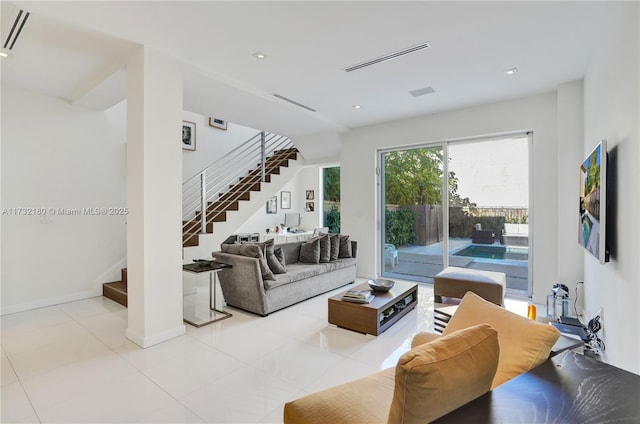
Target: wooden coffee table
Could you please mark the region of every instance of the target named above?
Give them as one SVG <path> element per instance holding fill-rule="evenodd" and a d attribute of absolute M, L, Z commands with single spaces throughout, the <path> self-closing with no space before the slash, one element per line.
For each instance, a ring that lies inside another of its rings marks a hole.
<path fill-rule="evenodd" d="M 369 304 L 360 304 L 340 300 L 344 292 L 328 298 L 328 317 L 329 323 L 347 329 L 367 334 L 379 335 L 400 319 L 416 306 L 418 297 L 417 284 L 413 283 L 396 282 L 393 288 L 387 293 L 374 292 L 375 297 Z M 363 283 L 350 288 L 363 291 L 371 288 L 367 284 Z"/>

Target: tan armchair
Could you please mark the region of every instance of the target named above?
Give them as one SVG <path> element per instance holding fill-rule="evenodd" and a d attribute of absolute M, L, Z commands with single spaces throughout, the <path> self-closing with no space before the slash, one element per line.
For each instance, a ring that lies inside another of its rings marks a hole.
<path fill-rule="evenodd" d="M 548 358 L 551 348 L 560 335 L 552 326 L 525 319 L 469 292 L 465 296 L 442 336 L 431 333 L 420 333 L 414 337 L 411 350 L 402 356 L 395 368 L 383 370 L 369 376 L 303 397 L 286 404 L 284 408 L 284 422 L 288 424 L 299 423 L 311 424 L 338 423 L 394 423 L 413 424 L 430 422 L 458 408 L 500 384 L 539 365 Z"/>

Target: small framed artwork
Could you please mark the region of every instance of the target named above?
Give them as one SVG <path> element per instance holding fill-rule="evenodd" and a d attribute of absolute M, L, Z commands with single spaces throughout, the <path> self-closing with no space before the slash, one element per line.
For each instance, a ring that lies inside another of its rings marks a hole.
<path fill-rule="evenodd" d="M 228 121 L 217 118 L 209 117 L 209 126 L 221 129 L 223 130 L 227 130 L 227 122 Z"/>
<path fill-rule="evenodd" d="M 305 210 L 308 212 L 314 212 L 314 202 L 306 202 Z"/>
<path fill-rule="evenodd" d="M 291 209 L 291 192 L 287 191 L 282 191 L 281 194 L 281 209 Z"/>
<path fill-rule="evenodd" d="M 269 214 L 276 214 L 277 212 L 277 196 L 273 196 L 266 204 L 266 213 Z"/>
<path fill-rule="evenodd" d="M 195 151 L 196 149 L 196 123 L 188 121 L 183 121 L 182 130 L 182 148 L 186 150 L 190 150 Z"/>
<path fill-rule="evenodd" d="M 309 200 L 314 200 L 314 190 L 306 190 L 306 199 Z"/>

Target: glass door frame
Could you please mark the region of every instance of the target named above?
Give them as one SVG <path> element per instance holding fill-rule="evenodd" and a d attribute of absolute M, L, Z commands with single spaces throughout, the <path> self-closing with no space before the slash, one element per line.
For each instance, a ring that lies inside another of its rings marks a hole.
<path fill-rule="evenodd" d="M 533 174 L 534 163 L 533 146 L 533 130 L 509 132 L 484 136 L 470 137 L 409 145 L 405 145 L 377 150 L 377 169 L 376 169 L 378 190 L 377 197 L 378 208 L 381 224 L 377 231 L 378 244 L 377 248 L 379 261 L 376 274 L 381 275 L 384 269 L 384 246 L 386 224 L 385 213 L 386 205 L 384 201 L 385 197 L 384 189 L 385 185 L 385 163 L 384 158 L 386 153 L 405 150 L 425 148 L 441 147 L 443 155 L 443 179 L 442 183 L 443 213 L 443 226 L 442 231 L 443 237 L 442 250 L 443 268 L 449 267 L 449 193 L 448 186 L 449 164 L 449 145 L 474 143 L 511 138 L 527 138 L 528 160 L 528 173 L 529 205 L 528 222 L 529 226 L 528 247 L 528 285 L 527 296 L 531 297 L 533 293 L 533 265 L 534 261 L 533 244 L 534 227 L 533 200 L 534 185 Z"/>

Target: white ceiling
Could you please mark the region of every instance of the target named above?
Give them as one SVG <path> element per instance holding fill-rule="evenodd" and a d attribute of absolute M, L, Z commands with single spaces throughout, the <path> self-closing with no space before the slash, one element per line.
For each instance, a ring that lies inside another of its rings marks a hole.
<path fill-rule="evenodd" d="M 125 96 L 124 70 L 119 72 L 135 45 L 146 44 L 185 64 L 184 109 L 291 136 L 339 132 L 365 125 L 552 91 L 561 83 L 583 78 L 607 2 L 481 2 L 383 1 L 319 2 L 217 2 L 210 1 L 44 2 L 2 1 L 2 40 L 3 44 L 19 8 L 32 13 L 9 59 L 2 59 L 2 81 L 85 105 L 104 108 Z M 343 68 L 428 41 L 433 47 L 347 74 Z M 272 97 L 274 92 L 318 110 L 312 113 Z M 436 92 L 417 98 L 407 92 L 429 86 Z M 517 66 L 517 75 L 508 78 L 502 71 Z M 251 55 L 259 50 L 269 57 L 260 61 Z"/>

